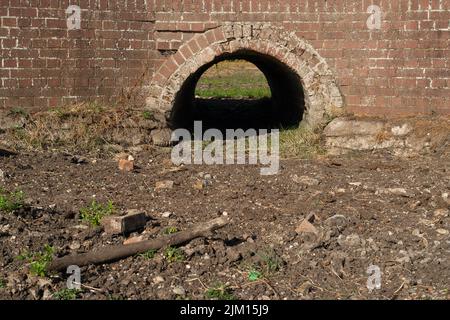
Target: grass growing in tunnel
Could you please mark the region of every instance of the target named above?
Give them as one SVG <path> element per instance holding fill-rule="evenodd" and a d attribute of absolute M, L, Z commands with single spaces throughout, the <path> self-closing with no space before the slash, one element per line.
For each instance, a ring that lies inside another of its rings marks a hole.
<path fill-rule="evenodd" d="M 271 92 L 266 79 L 262 72 L 251 63 L 241 60 L 235 61 L 224 61 L 217 64 L 212 67 L 202 76 L 197 85 L 195 95 L 200 98 L 248 99 L 258 99 L 271 97 Z"/>

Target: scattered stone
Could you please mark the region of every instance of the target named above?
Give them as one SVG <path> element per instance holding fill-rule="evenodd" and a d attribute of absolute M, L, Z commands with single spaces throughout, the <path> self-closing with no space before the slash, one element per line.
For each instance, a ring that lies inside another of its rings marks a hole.
<path fill-rule="evenodd" d="M 5 175 L 4 171 L 0 169 L 0 180 L 3 181 L 4 181 L 5 177 Z"/>
<path fill-rule="evenodd" d="M 137 230 L 141 229 L 146 225 L 147 219 L 145 213 L 140 212 L 135 214 L 130 214 L 123 216 L 109 216 L 105 217 L 101 220 L 101 224 L 104 228 L 105 232 L 108 234 L 119 234 L 123 233 L 127 234 Z"/>
<path fill-rule="evenodd" d="M 75 155 L 71 157 L 70 161 L 75 164 L 86 164 L 88 163 L 88 159 L 82 156 Z"/>
<path fill-rule="evenodd" d="M 145 237 L 143 236 L 135 236 L 137 237 L 132 237 L 127 239 L 122 243 L 125 245 L 127 245 L 136 243 L 141 242 L 145 240 Z"/>
<path fill-rule="evenodd" d="M 302 222 L 296 229 L 297 234 L 306 233 L 312 233 L 316 235 L 318 234 L 318 230 L 309 222 L 305 219 Z"/>
<path fill-rule="evenodd" d="M 449 231 L 445 229 L 439 228 L 441 229 L 438 229 L 436 230 L 438 234 L 443 235 L 448 235 L 449 233 Z"/>
<path fill-rule="evenodd" d="M 337 240 L 338 244 L 342 247 L 353 247 L 360 246 L 362 243 L 361 238 L 356 234 L 351 234 L 344 238 L 344 236 L 340 235 Z"/>
<path fill-rule="evenodd" d="M 436 209 L 434 212 L 434 217 L 440 218 L 444 218 L 449 216 L 449 210 L 444 208 L 440 209 Z"/>
<path fill-rule="evenodd" d="M 410 193 L 410 192 L 403 188 L 380 188 L 376 190 L 376 194 L 390 194 L 398 196 L 411 198 L 414 197 L 414 194 Z"/>
<path fill-rule="evenodd" d="M 294 175 L 293 177 L 292 175 L 292 180 L 297 183 L 306 185 L 311 186 L 316 186 L 320 184 L 320 181 L 314 178 L 306 176 L 300 176 Z"/>
<path fill-rule="evenodd" d="M 331 227 L 335 226 L 336 227 L 341 227 L 341 228 L 346 226 L 348 222 L 346 217 L 343 215 L 337 214 L 325 220 L 324 224 Z"/>
<path fill-rule="evenodd" d="M 165 212 L 160 215 L 164 218 L 168 218 L 173 214 L 171 212 Z"/>
<path fill-rule="evenodd" d="M 119 168 L 121 171 L 125 171 L 130 172 L 134 170 L 134 158 L 130 155 L 126 158 L 128 159 L 119 159 Z"/>
<path fill-rule="evenodd" d="M 450 198 L 448 193 L 444 193 L 442 194 L 442 198 L 449 206 L 450 204 Z"/>
<path fill-rule="evenodd" d="M 76 241 L 73 241 L 73 242 L 69 244 L 69 248 L 72 250 L 76 250 L 80 249 L 81 245 L 80 242 Z"/>
<path fill-rule="evenodd" d="M 350 182 L 349 185 L 356 186 L 358 187 L 362 185 L 362 183 L 360 182 Z"/>
<path fill-rule="evenodd" d="M 176 287 L 173 289 L 173 293 L 180 296 L 184 296 L 186 294 L 186 290 L 182 287 Z"/>
<path fill-rule="evenodd" d="M 396 136 L 403 136 L 407 135 L 412 131 L 412 127 L 408 124 L 406 123 L 401 126 L 396 126 L 391 129 L 392 134 Z"/>
<path fill-rule="evenodd" d="M 174 184 L 174 182 L 170 180 L 163 180 L 165 181 L 160 181 L 156 182 L 155 187 L 155 191 L 157 191 L 165 189 L 172 189 Z"/>
<path fill-rule="evenodd" d="M 165 281 L 163 277 L 159 276 L 157 276 L 153 278 L 153 283 L 155 284 L 159 284 L 164 282 Z"/>
<path fill-rule="evenodd" d="M 208 183 L 207 180 L 201 180 L 197 179 L 193 185 L 193 188 L 197 190 L 202 190 L 209 185 L 209 181 Z"/>

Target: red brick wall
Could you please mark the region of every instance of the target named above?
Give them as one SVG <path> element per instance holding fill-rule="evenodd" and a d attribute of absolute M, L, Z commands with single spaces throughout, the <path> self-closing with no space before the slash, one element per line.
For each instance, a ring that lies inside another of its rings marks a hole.
<path fill-rule="evenodd" d="M 450 0 L 301 0 L 297 1 L 215 0 L 81 0 L 77 1 L 57 0 L 0 0 L 1 85 L 0 92 L 0 108 L 4 110 L 14 106 L 32 109 L 52 107 L 73 101 L 96 98 L 115 101 L 131 88 L 140 86 L 142 78 L 149 82 L 154 70 L 192 36 L 230 21 L 257 22 L 269 22 L 294 32 L 309 42 L 327 62 L 334 73 L 348 109 L 359 114 L 398 115 L 425 113 L 450 114 Z M 69 4 L 79 5 L 82 10 L 81 30 L 67 31 L 65 11 Z M 366 24 L 369 14 L 366 9 L 373 3 L 382 9 L 382 24 L 380 30 L 370 30 Z"/>

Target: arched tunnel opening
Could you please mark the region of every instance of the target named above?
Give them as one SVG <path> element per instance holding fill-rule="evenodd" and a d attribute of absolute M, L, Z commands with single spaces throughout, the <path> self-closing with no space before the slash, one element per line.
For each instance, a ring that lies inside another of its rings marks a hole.
<path fill-rule="evenodd" d="M 234 53 L 221 55 L 211 62 L 202 66 L 187 78 L 176 95 L 172 110 L 169 124 L 172 129 L 184 128 L 192 130 L 195 121 L 202 121 L 203 131 L 212 128 L 221 130 L 230 129 L 263 129 L 290 128 L 298 126 L 303 118 L 305 107 L 305 101 L 304 92 L 301 84 L 301 80 L 295 71 L 273 57 L 249 50 L 242 50 Z M 261 71 L 267 81 L 269 94 L 264 97 L 223 97 L 212 94 L 206 98 L 197 96 L 199 80 L 212 67 L 224 61 L 241 61 L 243 60 L 252 64 Z"/>

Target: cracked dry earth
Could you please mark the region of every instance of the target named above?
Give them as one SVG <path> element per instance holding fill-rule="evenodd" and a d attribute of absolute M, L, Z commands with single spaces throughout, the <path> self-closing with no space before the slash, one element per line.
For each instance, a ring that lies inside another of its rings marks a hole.
<path fill-rule="evenodd" d="M 205 299 L 209 288 L 220 285 L 227 288 L 229 295 L 237 299 L 450 299 L 450 217 L 449 213 L 450 155 L 448 151 L 419 157 L 398 159 L 387 153 L 370 153 L 305 160 L 282 160 L 280 175 L 260 177 L 259 168 L 251 166 L 191 166 L 172 168 L 169 159 L 170 150 L 148 148 L 134 154 L 138 168 L 129 173 L 119 171 L 113 158 L 87 158 L 86 163 L 74 163 L 70 156 L 59 153 L 26 153 L 10 157 L 0 157 L 0 165 L 3 175 L 0 186 L 11 191 L 19 188 L 24 192 L 26 206 L 12 213 L 0 212 L 0 299 L 55 299 L 54 293 L 65 288 L 67 275 L 63 273 L 42 278 L 30 275 L 28 264 L 16 258 L 24 251 L 37 252 L 47 244 L 54 246 L 56 256 L 92 250 L 106 245 L 123 243 L 126 236 L 109 236 L 100 228 L 89 227 L 80 220 L 79 210 L 89 204 L 94 197 L 100 202 L 112 201 L 119 212 L 135 209 L 144 211 L 150 218 L 144 230 L 127 237 L 141 236 L 146 239 L 160 237 L 168 226 L 184 230 L 195 224 L 225 214 L 232 220 L 230 224 L 205 238 L 197 239 L 181 247 L 185 260 L 170 263 L 160 250 L 154 257 L 135 256 L 113 263 L 81 268 L 82 291 L 78 293 L 78 299 Z M 379 266 L 381 273 L 381 288 L 370 292 L 367 287 L 370 265 Z M 303 218 L 309 214 L 316 233 L 295 232 Z M 155 190 L 156 181 L 172 180 L 167 189 Z M 259 272 L 251 279 L 254 270 Z"/>

